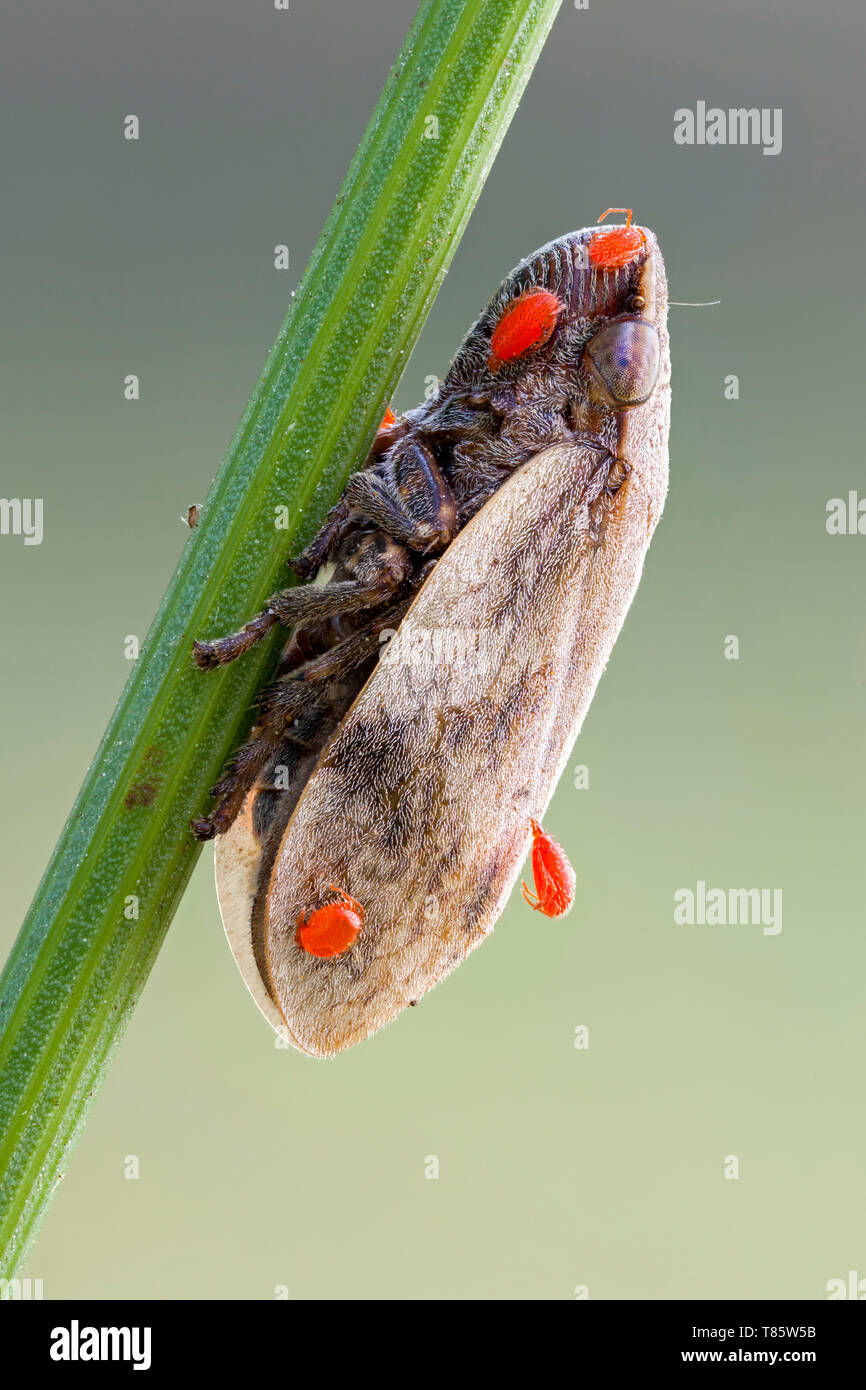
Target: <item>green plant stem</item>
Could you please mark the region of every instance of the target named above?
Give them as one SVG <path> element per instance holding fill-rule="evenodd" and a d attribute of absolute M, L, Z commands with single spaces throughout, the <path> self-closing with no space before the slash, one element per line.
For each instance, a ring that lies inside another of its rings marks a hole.
<path fill-rule="evenodd" d="M 249 721 L 250 703 L 276 657 L 273 639 L 221 674 L 198 673 L 190 661 L 190 642 L 241 626 L 286 579 L 285 557 L 311 535 L 369 445 L 543 44 L 561 0 L 427 0 L 419 10 L 226 458 L 218 474 L 18 937 L 0 984 L 0 1266 L 9 1277 L 25 1258 L 112 1055 L 146 979 L 199 852 L 187 824 L 207 806 L 207 790 Z M 279 507 L 288 507 L 288 530 L 275 526 Z"/>

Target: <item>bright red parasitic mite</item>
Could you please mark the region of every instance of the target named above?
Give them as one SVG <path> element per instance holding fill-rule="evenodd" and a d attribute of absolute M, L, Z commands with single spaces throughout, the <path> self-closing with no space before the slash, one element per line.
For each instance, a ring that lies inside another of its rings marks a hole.
<path fill-rule="evenodd" d="M 338 893 L 337 897 L 313 911 L 306 920 L 303 912 L 298 915 L 296 935 L 297 942 L 307 953 L 322 958 L 329 958 L 343 954 L 353 944 L 363 924 L 364 910 L 361 904 L 344 893 Z"/>
<path fill-rule="evenodd" d="M 494 371 L 504 362 L 512 361 L 530 350 L 543 346 L 550 338 L 555 328 L 562 306 L 556 295 L 542 288 L 533 288 L 520 295 L 503 314 L 492 334 L 488 366 Z"/>
<path fill-rule="evenodd" d="M 524 899 L 535 909 L 550 917 L 558 917 L 566 914 L 573 904 L 576 878 L 574 871 L 563 849 L 542 827 L 537 821 L 531 818 L 530 823 L 533 831 L 532 864 L 533 878 L 537 889 L 533 894 L 524 881 L 522 885 Z"/>
<path fill-rule="evenodd" d="M 599 223 L 611 213 L 624 213 L 628 217 L 625 227 L 615 227 L 597 234 L 589 244 L 589 257 L 592 263 L 602 269 L 620 269 L 632 262 L 640 253 L 646 244 L 646 237 L 641 228 L 631 226 L 632 209 L 610 208 L 598 218 Z"/>

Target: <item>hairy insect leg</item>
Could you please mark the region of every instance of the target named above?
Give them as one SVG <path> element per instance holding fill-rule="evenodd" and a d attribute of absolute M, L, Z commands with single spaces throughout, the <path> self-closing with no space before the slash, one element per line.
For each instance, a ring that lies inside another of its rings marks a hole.
<path fill-rule="evenodd" d="M 361 665 L 378 650 L 382 643 L 383 634 L 398 627 L 412 600 L 408 599 L 391 608 L 342 642 L 289 673 L 284 679 L 298 683 L 307 683 L 338 678 Z"/>
<path fill-rule="evenodd" d="M 266 609 L 240 630 L 212 642 L 193 641 L 193 656 L 196 663 L 201 669 L 211 669 L 230 663 L 252 647 L 277 623 L 276 615 Z"/>
<path fill-rule="evenodd" d="M 210 669 L 230 663 L 253 646 L 276 624 L 292 628 L 301 623 L 315 623 L 334 616 L 354 613 L 383 601 L 387 596 L 390 588 L 374 584 L 364 584 L 351 580 L 319 586 L 289 588 L 274 595 L 268 602 L 267 608 L 241 630 L 213 642 L 194 641 L 193 654 L 196 664 L 203 669 Z"/>
<path fill-rule="evenodd" d="M 349 479 L 344 499 L 398 541 L 416 552 L 426 553 L 446 547 L 458 528 L 457 505 L 453 494 L 431 450 L 417 439 L 408 436 L 398 442 L 378 467 L 358 472 Z"/>
<path fill-rule="evenodd" d="M 204 670 L 227 664 L 248 650 L 266 634 L 274 624 L 288 627 L 313 624 L 336 616 L 351 615 L 384 603 L 410 575 L 412 567 L 407 551 L 382 532 L 369 532 L 359 536 L 342 562 L 341 569 L 352 577 L 318 585 L 298 586 L 281 591 L 271 597 L 265 609 L 240 631 L 212 642 L 195 641 L 193 645 L 194 661 Z"/>

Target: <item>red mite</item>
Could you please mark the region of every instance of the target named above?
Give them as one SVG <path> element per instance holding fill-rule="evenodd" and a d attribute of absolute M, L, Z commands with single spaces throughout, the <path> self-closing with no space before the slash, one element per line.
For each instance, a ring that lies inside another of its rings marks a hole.
<path fill-rule="evenodd" d="M 314 910 L 306 921 L 302 911 L 297 918 L 296 940 L 303 950 L 312 955 L 322 958 L 334 957 L 343 953 L 352 945 L 364 922 L 364 910 L 361 904 L 340 891 L 334 899 Z"/>
<path fill-rule="evenodd" d="M 610 208 L 598 218 L 599 223 L 611 213 L 624 213 L 627 217 L 626 227 L 616 227 L 596 235 L 589 244 L 589 257 L 593 264 L 603 269 L 619 269 L 630 263 L 639 254 L 646 242 L 645 234 L 640 228 L 631 226 L 632 209 Z"/>
<path fill-rule="evenodd" d="M 487 366 L 494 371 L 503 363 L 519 357 L 529 350 L 543 346 L 552 335 L 562 306 L 557 296 L 549 291 L 536 287 L 526 291 L 516 299 L 502 316 L 492 334 Z"/>
<path fill-rule="evenodd" d="M 563 848 L 532 818 L 530 822 L 533 831 L 532 864 L 533 877 L 536 888 L 534 894 L 523 881 L 522 887 L 524 898 L 535 909 L 550 917 L 557 917 L 566 914 L 573 904 L 576 877 Z"/>

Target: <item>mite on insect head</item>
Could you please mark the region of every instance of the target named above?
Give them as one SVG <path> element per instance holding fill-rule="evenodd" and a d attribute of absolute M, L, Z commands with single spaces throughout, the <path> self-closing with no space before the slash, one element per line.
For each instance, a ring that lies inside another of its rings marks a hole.
<path fill-rule="evenodd" d="M 524 261 L 505 280 L 465 339 L 435 397 L 396 419 L 388 410 L 368 454 L 316 536 L 291 565 L 307 583 L 279 592 L 239 633 L 195 644 L 195 659 L 205 669 L 226 665 L 278 626 L 290 632 L 273 685 L 263 695 L 255 728 L 214 789 L 215 806 L 193 832 L 201 839 L 215 837 L 218 893 L 227 936 L 250 991 L 267 1019 L 300 1049 L 316 1056 L 332 1055 L 362 1040 L 423 996 L 494 929 L 531 842 L 534 891 L 523 885 L 529 905 L 551 918 L 572 906 L 575 878 L 564 852 L 540 825 L 637 586 L 650 539 L 666 498 L 670 357 L 664 268 L 654 233 L 635 225 L 591 227 L 560 237 Z"/>
<path fill-rule="evenodd" d="M 646 237 L 642 228 L 631 225 L 632 209 L 610 208 L 597 219 L 601 222 L 612 213 L 625 213 L 627 218 L 625 226 L 609 229 L 606 233 L 597 235 L 589 244 L 589 258 L 595 266 L 617 269 L 627 264 L 636 257 L 646 244 Z"/>

